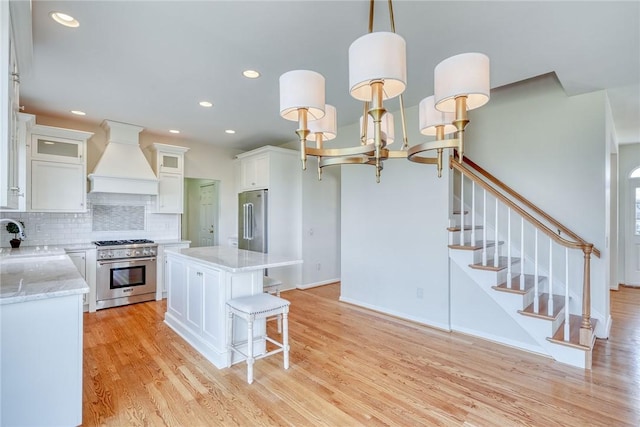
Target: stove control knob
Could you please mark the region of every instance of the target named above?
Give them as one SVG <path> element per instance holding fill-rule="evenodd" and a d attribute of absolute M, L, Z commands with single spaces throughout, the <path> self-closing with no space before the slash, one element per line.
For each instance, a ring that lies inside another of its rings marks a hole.
<path fill-rule="evenodd" d="M 131 256 L 131 251 L 127 250 L 125 253 L 125 256 Z"/>
<path fill-rule="evenodd" d="M 136 250 L 135 253 L 135 255 L 140 255 L 140 251 L 138 250 Z"/>
<path fill-rule="evenodd" d="M 149 252 L 151 255 L 155 255 L 155 251 L 152 247 L 149 251 Z"/>

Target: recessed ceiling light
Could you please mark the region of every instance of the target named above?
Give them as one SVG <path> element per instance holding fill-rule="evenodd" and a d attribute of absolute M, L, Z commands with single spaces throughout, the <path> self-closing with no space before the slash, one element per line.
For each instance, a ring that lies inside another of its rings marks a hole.
<path fill-rule="evenodd" d="M 70 112 L 75 115 L 84 116 L 86 115 L 86 113 L 82 111 L 78 110 L 71 110 Z"/>
<path fill-rule="evenodd" d="M 169 132 L 174 134 L 178 134 L 181 132 L 178 130 L 172 129 L 170 130 L 169 131 Z"/>
<path fill-rule="evenodd" d="M 246 77 L 251 79 L 255 79 L 259 77 L 260 77 L 260 73 L 258 71 L 252 70 L 244 70 L 242 74 Z"/>
<path fill-rule="evenodd" d="M 225 133 L 230 134 L 234 134 L 236 133 L 235 130 L 229 129 L 225 130 Z"/>
<path fill-rule="evenodd" d="M 203 107 L 211 107 L 214 105 L 211 102 L 207 101 L 203 101 L 199 102 L 199 105 Z"/>
<path fill-rule="evenodd" d="M 51 18 L 63 26 L 75 28 L 79 26 L 80 25 L 78 21 L 76 19 L 69 15 L 64 13 L 58 12 L 51 12 L 50 14 Z"/>

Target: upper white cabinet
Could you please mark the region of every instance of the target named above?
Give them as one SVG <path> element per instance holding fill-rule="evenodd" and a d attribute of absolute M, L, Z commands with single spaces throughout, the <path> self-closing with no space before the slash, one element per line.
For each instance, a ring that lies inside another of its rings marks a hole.
<path fill-rule="evenodd" d="M 189 148 L 164 144 L 154 143 L 153 148 L 154 153 L 153 158 L 153 163 L 154 169 L 159 181 L 159 192 L 157 198 L 157 213 L 183 213 L 184 207 L 184 154 Z"/>
<path fill-rule="evenodd" d="M 259 152 L 254 154 L 246 155 L 246 153 L 238 156 L 240 160 L 240 171 L 241 169 L 240 183 L 241 191 L 260 189 L 268 189 L 269 185 L 269 153 L 265 152 Z"/>
<path fill-rule="evenodd" d="M 27 164 L 28 174 L 27 209 L 31 211 L 52 212 L 86 212 L 86 143 L 93 133 L 39 125 L 34 125 L 31 129 L 30 143 L 27 149 L 28 157 Z"/>
<path fill-rule="evenodd" d="M 31 41 L 30 36 L 30 9 L 29 2 L 12 2 L 2 1 L 0 5 L 0 100 L 0 164 L 0 209 L 19 209 L 19 196 L 24 193 L 24 189 L 19 186 L 19 128 L 20 124 L 19 115 L 19 95 L 20 73 L 26 70 L 30 64 Z M 18 41 L 22 43 L 20 47 Z"/>

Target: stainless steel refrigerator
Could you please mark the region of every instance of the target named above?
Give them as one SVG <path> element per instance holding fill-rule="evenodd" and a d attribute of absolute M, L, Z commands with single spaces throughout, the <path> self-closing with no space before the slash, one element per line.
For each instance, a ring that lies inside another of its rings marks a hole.
<path fill-rule="evenodd" d="M 268 248 L 267 231 L 267 200 L 268 190 L 255 190 L 241 193 L 238 196 L 238 248 L 259 252 L 266 253 Z"/>

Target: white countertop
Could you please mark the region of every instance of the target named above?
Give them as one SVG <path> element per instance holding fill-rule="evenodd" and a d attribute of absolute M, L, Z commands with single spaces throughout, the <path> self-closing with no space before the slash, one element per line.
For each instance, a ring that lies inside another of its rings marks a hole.
<path fill-rule="evenodd" d="M 167 249 L 166 253 L 189 259 L 192 259 L 209 264 L 213 267 L 228 271 L 234 273 L 299 264 L 301 264 L 303 260 L 291 257 L 274 254 L 269 254 L 239 249 L 234 247 L 218 246 L 211 247 L 202 247 L 179 249 Z"/>
<path fill-rule="evenodd" d="M 89 288 L 73 263 L 62 248 L 47 248 L 27 247 L 16 250 L 3 250 L 0 254 L 0 305 L 79 294 L 89 293 Z"/>

